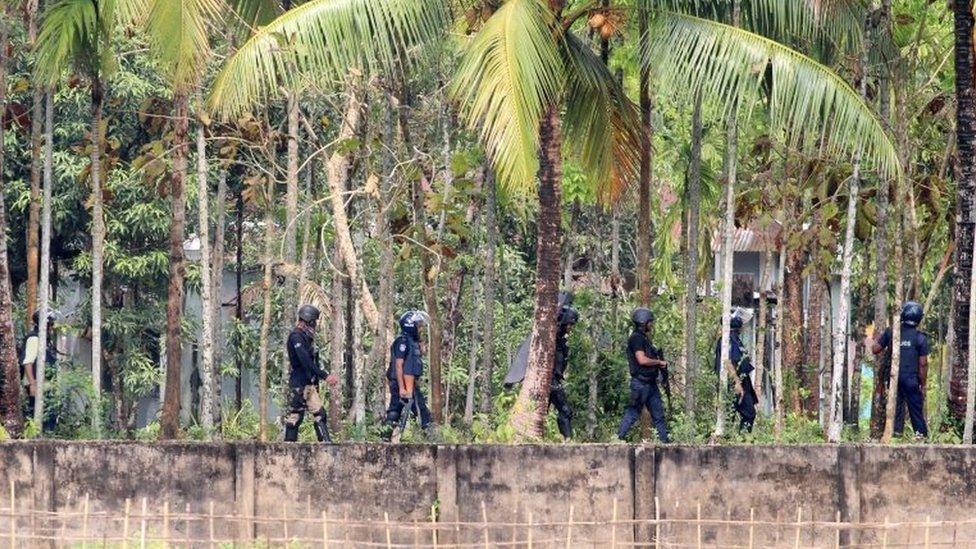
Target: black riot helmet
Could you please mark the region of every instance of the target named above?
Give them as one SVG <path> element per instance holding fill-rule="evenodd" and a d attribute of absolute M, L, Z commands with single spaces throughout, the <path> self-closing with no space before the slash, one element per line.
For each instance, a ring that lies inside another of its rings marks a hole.
<path fill-rule="evenodd" d="M 636 329 L 646 330 L 648 325 L 652 324 L 654 321 L 654 315 L 650 309 L 643 307 L 639 307 L 632 312 L 631 319 Z"/>
<path fill-rule="evenodd" d="M 558 325 L 563 326 L 568 326 L 575 325 L 579 320 L 579 314 L 574 308 L 567 306 L 562 306 L 558 319 Z"/>
<path fill-rule="evenodd" d="M 303 321 L 308 325 L 314 328 L 320 315 L 319 309 L 312 305 L 307 304 L 300 307 L 298 314 L 298 318 Z"/>
<path fill-rule="evenodd" d="M 428 325 L 430 321 L 429 315 L 425 311 L 419 310 L 411 310 L 402 314 L 398 322 L 401 328 L 402 332 L 406 334 L 415 340 L 419 340 L 419 328 Z"/>
<path fill-rule="evenodd" d="M 918 303 L 914 301 L 908 301 L 903 305 L 901 313 L 901 323 L 911 326 L 918 326 L 922 319 L 923 315 L 923 307 Z"/>
<path fill-rule="evenodd" d="M 740 330 L 743 326 L 743 320 L 739 315 L 735 314 L 730 318 L 730 330 Z"/>

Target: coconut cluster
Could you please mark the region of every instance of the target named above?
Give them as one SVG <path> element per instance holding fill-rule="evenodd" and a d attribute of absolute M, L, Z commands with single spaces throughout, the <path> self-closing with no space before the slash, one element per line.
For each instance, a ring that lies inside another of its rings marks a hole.
<path fill-rule="evenodd" d="M 618 31 L 621 23 L 618 17 L 613 12 L 601 11 L 595 11 L 590 16 L 588 22 L 589 26 L 600 34 L 603 39 L 608 40 Z"/>

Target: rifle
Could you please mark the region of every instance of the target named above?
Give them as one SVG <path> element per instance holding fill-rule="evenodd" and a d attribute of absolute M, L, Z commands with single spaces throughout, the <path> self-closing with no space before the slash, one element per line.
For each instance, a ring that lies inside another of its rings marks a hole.
<path fill-rule="evenodd" d="M 672 396 L 669 372 L 668 368 L 666 366 L 659 369 L 659 378 L 667 400 L 667 405 L 668 415 L 671 415 L 673 410 L 672 405 Z M 665 360 L 663 352 L 660 348 L 652 347 L 651 358 L 659 360 Z"/>

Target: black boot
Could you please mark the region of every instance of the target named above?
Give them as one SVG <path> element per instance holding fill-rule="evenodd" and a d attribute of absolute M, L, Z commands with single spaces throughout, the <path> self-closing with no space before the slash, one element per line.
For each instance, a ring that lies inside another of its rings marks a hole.
<path fill-rule="evenodd" d="M 299 428 L 298 426 L 286 425 L 285 427 L 284 442 L 295 442 L 298 440 Z"/>
<path fill-rule="evenodd" d="M 331 437 L 330 437 L 326 421 L 322 418 L 315 421 L 313 425 L 319 442 L 332 443 Z"/>

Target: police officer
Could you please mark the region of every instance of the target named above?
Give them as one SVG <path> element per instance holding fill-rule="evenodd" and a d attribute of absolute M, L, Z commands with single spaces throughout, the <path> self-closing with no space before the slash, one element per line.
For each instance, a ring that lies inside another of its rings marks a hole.
<path fill-rule="evenodd" d="M 740 418 L 739 431 L 751 432 L 756 416 L 756 406 L 758 398 L 751 380 L 751 373 L 754 368 L 741 340 L 740 334 L 743 324 L 741 317 L 734 314 L 730 320 L 730 336 L 729 359 L 735 369 L 734 374 L 738 380 L 733 380 L 735 391 L 735 403 L 734 407 Z M 716 343 L 715 358 L 715 373 L 719 374 L 721 366 L 721 336 Z"/>
<path fill-rule="evenodd" d="M 660 370 L 667 367 L 667 362 L 662 359 L 653 357 L 660 356 L 656 348 L 652 345 L 649 336 L 654 320 L 653 314 L 649 309 L 641 307 L 634 310 L 631 317 L 634 329 L 628 341 L 627 350 L 631 379 L 630 384 L 630 398 L 618 431 L 618 437 L 623 440 L 640 415 L 642 408 L 647 408 L 651 414 L 656 428 L 659 440 L 665 443 L 669 442 L 661 393 L 658 387 L 657 381 Z"/>
<path fill-rule="evenodd" d="M 906 403 L 916 437 L 925 438 L 928 434 L 927 426 L 924 415 L 924 395 L 927 370 L 927 359 L 930 349 L 927 336 L 917 328 L 923 317 L 923 307 L 916 302 L 910 301 L 903 305 L 900 317 L 901 322 L 899 371 L 896 401 L 896 415 L 893 429 L 895 436 L 900 436 L 904 429 Z M 889 353 L 892 342 L 892 332 L 889 327 L 872 346 L 873 354 L 878 355 L 885 351 Z"/>
<path fill-rule="evenodd" d="M 569 360 L 569 351 L 568 338 L 571 328 L 578 322 L 579 316 L 577 311 L 568 305 L 561 307 L 558 322 L 555 355 L 555 362 L 552 374 L 549 396 L 549 404 L 557 409 L 557 425 L 562 436 L 568 439 L 572 437 L 572 429 L 571 422 L 573 413 L 570 407 L 563 383 L 565 379 L 565 373 Z"/>
<path fill-rule="evenodd" d="M 331 385 L 337 385 L 338 379 L 333 375 L 327 374 L 319 365 L 319 354 L 314 342 L 315 330 L 320 314 L 319 310 L 311 305 L 303 305 L 298 312 L 298 319 L 295 327 L 290 333 L 287 341 L 289 362 L 291 366 L 289 380 L 290 393 L 289 398 L 289 412 L 285 419 L 285 441 L 297 441 L 300 425 L 306 411 L 310 411 L 314 419 L 313 427 L 319 442 L 332 442 L 329 434 L 323 402 L 318 391 L 318 382 L 323 379 Z"/>
<path fill-rule="evenodd" d="M 392 437 L 393 431 L 398 426 L 403 430 L 410 413 L 419 414 L 422 429 L 426 430 L 431 426 L 431 414 L 426 402 L 426 398 L 419 384 L 419 379 L 423 372 L 423 351 L 421 345 L 420 328 L 428 325 L 429 318 L 426 312 L 417 310 L 404 313 L 399 320 L 401 332 L 391 345 L 391 357 L 387 373 L 390 391 L 390 401 L 386 416 L 388 427 L 388 437 Z"/>

